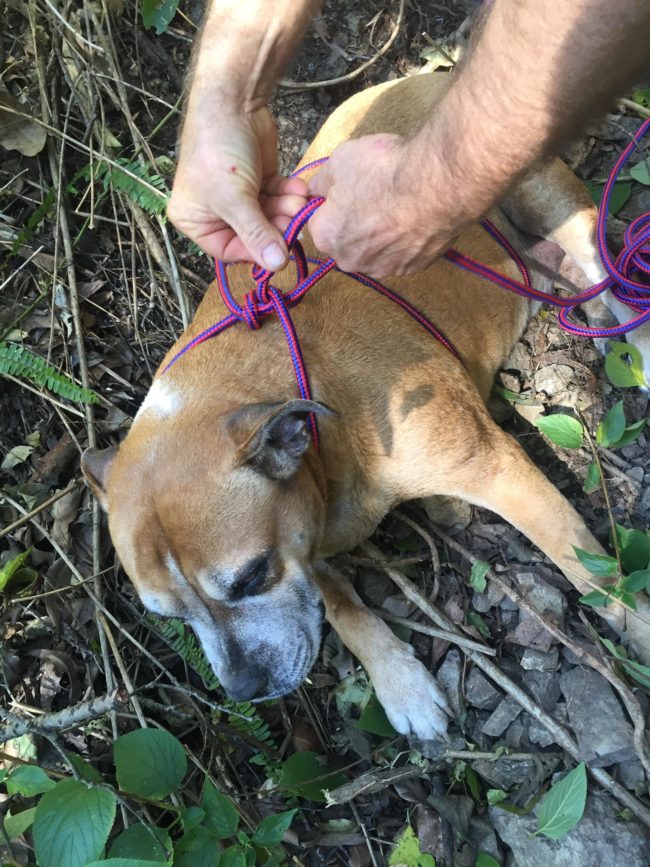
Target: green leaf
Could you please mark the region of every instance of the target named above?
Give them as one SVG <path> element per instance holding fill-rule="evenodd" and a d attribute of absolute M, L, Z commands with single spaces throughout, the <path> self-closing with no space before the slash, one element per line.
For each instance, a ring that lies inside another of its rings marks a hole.
<path fill-rule="evenodd" d="M 636 440 L 644 430 L 646 423 L 646 419 L 642 419 L 625 428 L 626 430 L 617 442 L 611 444 L 611 448 L 623 448 Z"/>
<path fill-rule="evenodd" d="M 333 770 L 325 761 L 321 763 L 315 753 L 310 751 L 295 752 L 288 758 L 282 769 L 279 782 L 281 786 L 298 796 L 315 801 L 324 801 L 323 789 L 333 789 L 349 781 L 344 774 Z"/>
<path fill-rule="evenodd" d="M 355 724 L 356 728 L 375 734 L 381 737 L 395 737 L 397 733 L 389 721 L 384 710 L 375 693 L 373 693 L 363 709 L 359 719 Z"/>
<path fill-rule="evenodd" d="M 76 400 L 87 403 L 99 403 L 99 397 L 92 391 L 79 386 L 68 376 L 47 365 L 44 359 L 39 357 L 22 346 L 14 343 L 0 342 L 0 374 L 9 374 L 29 379 L 40 387 L 46 387 L 54 393 L 71 400 Z"/>
<path fill-rule="evenodd" d="M 541 802 L 537 815 L 538 827 L 535 834 L 542 834 L 550 839 L 556 840 L 561 838 L 574 828 L 582 818 L 585 806 L 587 790 L 587 781 L 585 763 L 581 763 L 550 789 Z"/>
<path fill-rule="evenodd" d="M 84 867 L 151 867 L 154 862 L 148 861 L 144 861 L 140 859 L 120 858 L 111 858 L 86 864 Z"/>
<path fill-rule="evenodd" d="M 166 830 L 146 825 L 141 822 L 127 827 L 114 841 L 109 851 L 109 858 L 133 858 L 152 863 L 171 865 L 173 858 L 173 849 L 170 837 Z"/>
<path fill-rule="evenodd" d="M 277 844 L 281 842 L 285 833 L 288 829 L 298 809 L 294 809 L 271 816 L 265 817 L 260 823 L 252 836 L 252 842 L 256 845 L 264 847 L 269 847 Z"/>
<path fill-rule="evenodd" d="M 588 494 L 593 492 L 600 487 L 600 471 L 598 465 L 594 460 L 589 465 L 583 487 L 584 492 Z"/>
<path fill-rule="evenodd" d="M 629 168 L 629 175 L 638 182 L 645 185 L 650 185 L 650 166 L 648 160 L 644 160 Z"/>
<path fill-rule="evenodd" d="M 493 388 L 494 392 L 505 399 L 514 403 L 527 405 L 531 405 L 535 403 L 535 400 L 530 391 L 518 393 L 504 387 L 495 385 Z"/>
<path fill-rule="evenodd" d="M 634 89 L 632 96 L 633 101 L 637 103 L 642 106 L 650 108 L 650 89 Z"/>
<path fill-rule="evenodd" d="M 4 591 L 9 583 L 16 574 L 24 565 L 32 550 L 32 546 L 30 548 L 14 557 L 6 563 L 0 569 L 0 592 Z"/>
<path fill-rule="evenodd" d="M 0 469 L 6 470 L 11 469 L 20 464 L 26 462 L 34 450 L 32 446 L 26 445 L 18 445 L 11 449 L 5 456 L 0 467 Z"/>
<path fill-rule="evenodd" d="M 604 607 L 611 601 L 611 597 L 604 593 L 594 590 L 583 596 L 579 597 L 579 602 L 594 607 Z"/>
<path fill-rule="evenodd" d="M 647 689 L 650 689 L 650 667 L 642 665 L 634 660 L 624 659 L 620 661 L 627 674 Z"/>
<path fill-rule="evenodd" d="M 435 859 L 430 855 L 421 852 L 418 838 L 415 835 L 411 827 L 407 826 L 390 855 L 388 863 L 390 867 L 396 867 L 396 865 L 405 865 L 405 867 L 435 867 Z"/>
<path fill-rule="evenodd" d="M 508 798 L 507 792 L 501 789 L 488 789 L 486 797 L 487 797 L 488 804 L 493 806 L 502 802 Z"/>
<path fill-rule="evenodd" d="M 598 425 L 596 435 L 596 441 L 598 445 L 602 445 L 608 447 L 617 442 L 624 434 L 626 427 L 626 422 L 622 400 L 620 400 L 608 411 Z"/>
<path fill-rule="evenodd" d="M 618 564 L 616 559 L 610 556 L 589 552 L 576 546 L 572 546 L 580 562 L 592 575 L 600 577 L 608 577 L 614 574 L 618 571 Z"/>
<path fill-rule="evenodd" d="M 609 211 L 613 215 L 617 214 L 630 198 L 632 190 L 632 184 L 627 181 L 619 181 L 615 183 L 610 196 Z M 589 189 L 589 191 L 595 204 L 600 205 L 605 185 L 604 183 L 598 183 L 588 182 L 584 185 Z"/>
<path fill-rule="evenodd" d="M 199 807 L 190 807 L 183 810 L 181 814 L 181 819 L 183 830 L 187 832 L 200 825 L 205 817 L 205 811 Z"/>
<path fill-rule="evenodd" d="M 612 641 L 598 636 L 603 645 L 610 651 L 620 663 L 628 675 L 647 688 L 650 688 L 650 668 L 628 658 L 623 649 L 615 646 Z"/>
<path fill-rule="evenodd" d="M 467 765 L 465 769 L 465 779 L 471 794 L 475 801 L 478 803 L 482 802 L 480 781 L 478 776 L 471 766 Z"/>
<path fill-rule="evenodd" d="M 247 867 L 246 851 L 242 846 L 237 844 L 227 848 L 221 855 L 220 863 L 220 867 Z"/>
<path fill-rule="evenodd" d="M 610 349 L 605 357 L 605 371 L 612 384 L 618 387 L 646 386 L 646 380 L 643 368 L 643 361 L 640 351 L 632 344 L 624 342 L 610 341 L 608 345 Z"/>
<path fill-rule="evenodd" d="M 179 0 L 143 0 L 142 5 L 142 18 L 145 29 L 155 28 L 157 36 L 165 32 L 176 13 L 179 4 Z"/>
<path fill-rule="evenodd" d="M 638 592 L 642 590 L 650 591 L 650 569 L 645 569 L 632 572 L 621 581 L 621 586 L 626 590 L 630 592 Z"/>
<path fill-rule="evenodd" d="M 644 569 L 650 566 L 650 534 L 636 529 L 628 529 L 616 523 L 616 535 L 623 568 L 626 573 Z"/>
<path fill-rule="evenodd" d="M 481 636 L 486 639 L 490 638 L 490 631 L 484 619 L 477 612 L 469 611 L 466 615 L 467 623 L 476 628 Z"/>
<path fill-rule="evenodd" d="M 210 781 L 206 781 L 201 806 L 205 813 L 205 827 L 221 840 L 235 836 L 239 823 L 239 815 L 236 807 L 232 800 L 216 789 Z"/>
<path fill-rule="evenodd" d="M 470 585 L 476 592 L 481 593 L 485 591 L 487 583 L 486 578 L 487 573 L 490 571 L 490 564 L 477 558 L 472 564 L 469 581 Z"/>
<path fill-rule="evenodd" d="M 33 824 L 36 808 L 34 807 L 13 815 L 7 814 L 4 820 L 4 828 L 7 835 L 10 840 L 17 838 Z"/>
<path fill-rule="evenodd" d="M 118 783 L 122 790 L 147 798 L 157 799 L 162 798 L 178 788 L 187 770 L 187 761 L 182 745 L 174 736 L 162 729 L 141 729 L 121 736 L 114 743 L 113 751 Z"/>
<path fill-rule="evenodd" d="M 477 855 L 475 867 L 500 867 L 499 862 L 492 856 L 486 853 L 482 852 Z"/>
<path fill-rule="evenodd" d="M 40 767 L 27 765 L 23 765 L 11 772 L 6 781 L 7 790 L 9 794 L 19 794 L 25 797 L 32 797 L 54 788 L 56 784 Z"/>
<path fill-rule="evenodd" d="M 102 777 L 98 771 L 90 764 L 74 753 L 66 753 L 67 758 L 74 767 L 81 778 L 90 782 L 102 782 Z"/>
<path fill-rule="evenodd" d="M 559 446 L 565 448 L 580 448 L 583 443 L 584 431 L 581 423 L 576 419 L 571 416 L 564 414 L 555 414 L 537 419 L 534 423 L 550 440 Z"/>
<path fill-rule="evenodd" d="M 33 830 L 33 835 L 36 858 L 40 867 L 83 867 L 90 861 L 101 858 L 108 835 L 115 819 L 116 799 L 114 793 L 105 789 L 90 788 L 83 782 L 73 779 L 65 779 L 58 782 L 54 788 L 44 793 L 36 809 Z"/>
<path fill-rule="evenodd" d="M 216 837 L 204 827 L 196 827 L 185 834 L 175 843 L 174 867 L 219 867 L 220 853 Z"/>

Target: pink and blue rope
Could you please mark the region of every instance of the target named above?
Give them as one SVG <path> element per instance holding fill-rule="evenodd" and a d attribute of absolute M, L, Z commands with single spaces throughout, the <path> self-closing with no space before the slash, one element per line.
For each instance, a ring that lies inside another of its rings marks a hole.
<path fill-rule="evenodd" d="M 558 320 L 563 329 L 577 335 L 595 337 L 617 336 L 632 330 L 650 319 L 650 262 L 650 212 L 641 215 L 628 226 L 624 236 L 625 247 L 613 261 L 606 243 L 606 222 L 612 190 L 622 168 L 650 127 L 650 119 L 643 123 L 617 161 L 604 188 L 597 230 L 599 254 L 609 277 L 587 290 L 567 298 L 551 296 L 534 288 L 524 261 L 501 232 L 487 220 L 481 224 L 510 256 L 518 267 L 523 281 L 514 280 L 455 250 L 449 249 L 443 256 L 455 265 L 512 292 L 559 308 Z M 240 305 L 231 292 L 225 263 L 215 260 L 215 272 L 220 294 L 230 314 L 200 333 L 174 355 L 163 369 L 163 374 L 189 351 L 241 321 L 251 330 L 258 330 L 264 318 L 276 314 L 285 336 L 300 395 L 305 401 L 313 398 L 305 362 L 290 311 L 328 272 L 338 269 L 333 259 L 306 258 L 298 235 L 325 199 L 315 196 L 296 214 L 285 232 L 285 239 L 296 269 L 296 286 L 286 294 L 270 283 L 274 273 L 256 266 L 251 270 L 255 286 Z M 591 328 L 575 324 L 568 316 L 580 305 L 607 290 L 639 314 L 626 323 L 609 328 Z M 348 276 L 394 302 L 462 363 L 460 355 L 449 339 L 419 310 L 395 291 L 362 273 L 346 272 Z M 312 412 L 308 420 L 316 451 L 319 447 L 317 420 Z M 327 156 L 296 170 L 295 176 L 325 163 Z M 309 273 L 309 264 L 317 267 Z"/>

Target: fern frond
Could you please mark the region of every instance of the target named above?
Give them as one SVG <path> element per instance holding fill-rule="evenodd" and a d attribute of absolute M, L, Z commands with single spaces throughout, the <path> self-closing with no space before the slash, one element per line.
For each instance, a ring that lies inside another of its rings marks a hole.
<path fill-rule="evenodd" d="M 0 374 L 8 374 L 26 379 L 66 399 L 91 404 L 99 403 L 98 395 L 92 390 L 79 386 L 67 375 L 56 370 L 47 364 L 44 359 L 36 355 L 22 346 L 12 343 L 0 342 Z"/>
<path fill-rule="evenodd" d="M 164 213 L 169 197 L 169 192 L 164 178 L 152 169 L 151 164 L 141 165 L 138 160 L 129 160 L 125 158 L 120 158 L 114 161 L 118 166 L 101 160 L 92 167 L 95 179 L 102 180 L 105 191 L 112 189 L 124 193 L 135 203 L 148 213 L 156 215 Z M 87 166 L 80 174 L 86 178 L 90 179 L 91 167 Z"/>
<path fill-rule="evenodd" d="M 191 631 L 187 630 L 185 624 L 177 618 L 171 618 L 164 620 L 154 615 L 149 615 L 148 620 L 173 649 L 189 666 L 197 674 L 201 677 L 207 690 L 216 690 L 219 686 L 219 682 L 194 635 Z"/>

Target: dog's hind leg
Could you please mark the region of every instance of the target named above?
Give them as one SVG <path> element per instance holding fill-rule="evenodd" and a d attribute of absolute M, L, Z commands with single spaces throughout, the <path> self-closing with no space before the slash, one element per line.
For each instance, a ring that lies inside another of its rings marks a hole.
<path fill-rule="evenodd" d="M 421 740 L 431 740 L 445 733 L 447 726 L 447 714 L 451 715 L 444 694 L 434 678 L 420 661 L 415 658 L 412 647 L 398 639 L 386 624 L 366 607 L 349 582 L 324 563 L 319 563 L 314 572 L 325 602 L 327 619 L 336 631 L 344 644 L 359 660 L 367 671 L 376 693 L 393 727 L 400 733 Z"/>
<path fill-rule="evenodd" d="M 566 499 L 535 466 L 515 441 L 486 417 L 481 419 L 483 431 L 480 444 L 471 460 L 449 473 L 448 479 L 453 488 L 448 492 L 499 514 L 523 533 L 558 566 L 575 587 L 583 594 L 609 581 L 590 575 L 576 557 L 574 546 L 596 553 L 604 552 L 578 514 Z M 645 663 L 650 662 L 650 605 L 639 598 L 636 612 L 627 609 L 616 601 L 598 611 L 616 631 L 631 641 L 635 651 Z"/>
<path fill-rule="evenodd" d="M 558 245 L 581 271 L 587 281 L 575 280 L 578 289 L 584 289 L 608 277 L 598 252 L 597 235 L 598 211 L 585 187 L 561 160 L 553 158 L 543 161 L 524 177 L 502 204 L 503 210 L 515 227 L 531 235 L 548 239 Z M 600 328 L 627 321 L 638 315 L 608 291 L 583 305 L 590 326 Z M 631 332 L 628 340 L 641 351 L 647 384 L 650 385 L 650 322 Z M 604 351 L 607 340 L 597 340 L 597 346 Z"/>

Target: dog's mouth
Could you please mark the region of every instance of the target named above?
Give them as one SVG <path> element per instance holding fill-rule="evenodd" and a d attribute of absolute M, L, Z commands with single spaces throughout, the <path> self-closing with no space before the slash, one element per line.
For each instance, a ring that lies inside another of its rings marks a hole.
<path fill-rule="evenodd" d="M 319 642 L 310 642 L 307 636 L 304 634 L 300 636 L 292 665 L 290 674 L 284 672 L 280 675 L 270 674 L 267 682 L 268 684 L 265 694 L 251 699 L 251 703 L 257 703 L 282 697 L 292 692 L 300 686 L 308 675 L 316 661 L 319 649 Z"/>

